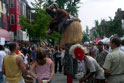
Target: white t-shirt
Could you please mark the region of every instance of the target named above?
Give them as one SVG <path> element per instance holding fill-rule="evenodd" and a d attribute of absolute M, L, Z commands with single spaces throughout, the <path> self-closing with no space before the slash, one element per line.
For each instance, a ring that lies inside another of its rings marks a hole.
<path fill-rule="evenodd" d="M 120 48 L 124 53 L 124 46 L 121 46 Z"/>
<path fill-rule="evenodd" d="M 88 68 L 90 72 L 95 72 L 96 78 L 99 79 L 105 79 L 104 75 L 104 71 L 100 66 L 95 59 L 90 56 L 86 56 L 87 58 L 85 62 L 81 64 L 84 64 L 84 70 L 83 68 L 84 72 L 84 74 L 87 70 Z"/>
<path fill-rule="evenodd" d="M 7 55 L 10 54 L 10 50 L 8 48 L 4 48 L 6 49 L 4 50 Z"/>
<path fill-rule="evenodd" d="M 27 64 L 28 64 L 28 56 L 24 56 L 24 63 Z"/>
<path fill-rule="evenodd" d="M 2 69 L 3 60 L 6 55 L 7 54 L 3 51 L 0 51 L 0 71 L 1 73 Z"/>

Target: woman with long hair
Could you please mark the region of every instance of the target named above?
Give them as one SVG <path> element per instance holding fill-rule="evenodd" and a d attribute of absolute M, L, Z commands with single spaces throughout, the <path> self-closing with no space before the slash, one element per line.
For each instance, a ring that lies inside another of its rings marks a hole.
<path fill-rule="evenodd" d="M 30 69 L 32 74 L 33 74 L 33 78 L 34 76 L 37 80 L 36 81 L 36 83 L 44 83 L 44 81 L 47 81 L 45 83 L 51 83 L 51 80 L 54 74 L 54 65 L 53 61 L 49 58 L 47 58 L 45 52 L 43 48 L 39 48 L 37 51 L 36 56 L 36 61 L 32 64 L 31 69 Z M 34 71 L 35 68 L 36 72 L 36 76 L 33 72 Z"/>

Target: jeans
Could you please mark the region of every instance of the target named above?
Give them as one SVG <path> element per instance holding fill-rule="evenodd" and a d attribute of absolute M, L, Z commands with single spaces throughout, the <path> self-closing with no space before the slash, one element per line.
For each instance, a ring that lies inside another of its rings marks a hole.
<path fill-rule="evenodd" d="M 0 72 L 0 83 L 4 83 L 5 78 L 4 80 L 4 74 L 3 76 L 2 72 Z"/>
<path fill-rule="evenodd" d="M 48 78 L 44 78 L 41 80 L 48 80 Z M 51 79 L 49 82 L 50 83 L 52 83 Z M 36 80 L 36 83 L 38 83 L 38 80 Z"/>

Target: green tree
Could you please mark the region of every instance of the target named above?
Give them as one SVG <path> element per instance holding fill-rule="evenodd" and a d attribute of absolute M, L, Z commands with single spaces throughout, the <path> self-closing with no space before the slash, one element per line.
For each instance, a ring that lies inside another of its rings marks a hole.
<path fill-rule="evenodd" d="M 89 37 L 89 28 L 90 27 L 86 26 L 86 32 Z"/>
<path fill-rule="evenodd" d="M 96 29 L 98 37 L 103 38 L 104 37 L 104 33 L 102 27 L 99 23 L 97 19 L 95 22 L 95 27 L 98 29 Z"/>
<path fill-rule="evenodd" d="M 33 24 L 31 24 L 29 23 L 27 18 L 23 16 L 19 17 L 21 18 L 20 23 L 24 30 L 27 29 L 28 33 L 30 36 L 31 37 L 34 39 L 38 39 L 38 40 L 42 39 L 43 40 L 47 38 L 52 38 L 54 40 L 58 38 L 59 36 L 60 38 L 60 34 L 56 32 L 54 32 L 52 36 L 51 34 L 50 36 L 46 34 L 47 30 L 48 30 L 48 26 L 50 22 L 50 16 L 47 14 L 46 13 L 45 9 L 43 7 L 44 1 L 40 0 L 35 0 L 34 4 L 33 2 L 32 4 L 33 8 L 32 9 L 34 13 L 34 20 Z"/>
<path fill-rule="evenodd" d="M 120 19 L 116 17 L 113 19 L 111 17 L 108 25 L 108 30 L 110 34 L 108 35 L 110 36 L 114 34 L 118 34 L 119 37 L 123 36 L 124 32 L 121 28 L 121 26 L 122 24 Z"/>
<path fill-rule="evenodd" d="M 84 30 L 82 34 L 83 34 L 82 42 L 85 42 L 89 40 L 86 32 Z"/>
<path fill-rule="evenodd" d="M 90 27 L 86 26 L 86 31 L 83 31 L 82 35 L 83 34 L 82 42 L 86 42 L 90 40 L 89 37 L 89 28 Z"/>
<path fill-rule="evenodd" d="M 109 16 L 109 21 L 105 21 L 103 18 L 99 24 L 98 20 L 95 21 L 95 25 L 97 29 L 96 28 L 96 33 L 95 34 L 99 35 L 97 36 L 103 38 L 104 36 L 109 37 L 114 34 L 118 34 L 119 37 L 123 36 L 124 32 L 121 27 L 122 24 L 120 19 L 116 17 L 113 19 L 110 17 Z"/>

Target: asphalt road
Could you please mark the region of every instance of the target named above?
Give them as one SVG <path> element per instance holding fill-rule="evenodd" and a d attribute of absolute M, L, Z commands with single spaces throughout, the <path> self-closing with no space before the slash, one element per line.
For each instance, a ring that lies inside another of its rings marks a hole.
<path fill-rule="evenodd" d="M 62 74 L 58 73 L 56 73 L 53 78 L 52 81 L 52 83 L 66 83 L 67 79 L 67 77 Z M 73 83 L 79 83 L 78 80 L 79 79 L 73 79 Z"/>

